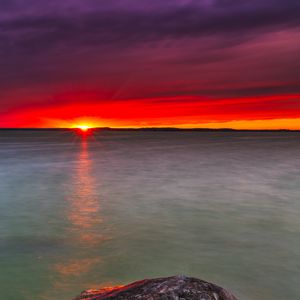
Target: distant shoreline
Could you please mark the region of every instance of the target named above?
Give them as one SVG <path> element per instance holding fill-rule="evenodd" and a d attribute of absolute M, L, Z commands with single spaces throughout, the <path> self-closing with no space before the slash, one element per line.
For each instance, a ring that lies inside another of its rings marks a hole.
<path fill-rule="evenodd" d="M 157 127 L 135 128 L 120 128 L 100 127 L 96 127 L 89 130 L 96 131 L 100 130 L 105 131 L 145 131 L 149 132 L 153 131 L 158 132 L 176 132 L 180 131 L 197 132 L 300 132 L 300 130 L 286 129 L 243 129 L 221 128 L 186 128 L 166 127 L 160 128 L 162 127 Z M 0 131 L 72 131 L 76 130 L 76 128 L 0 128 Z"/>

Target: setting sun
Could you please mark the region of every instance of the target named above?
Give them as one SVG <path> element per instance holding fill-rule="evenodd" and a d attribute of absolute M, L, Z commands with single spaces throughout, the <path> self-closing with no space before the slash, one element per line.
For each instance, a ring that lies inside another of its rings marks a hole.
<path fill-rule="evenodd" d="M 77 127 L 77 128 L 85 132 L 89 130 L 91 127 L 87 125 L 80 125 L 78 126 Z"/>
<path fill-rule="evenodd" d="M 81 132 L 83 133 L 87 133 L 88 132 L 92 129 L 99 127 L 97 123 L 93 121 L 86 118 L 83 121 L 81 117 L 79 120 L 72 120 L 74 121 L 69 123 L 72 123 L 68 126 L 67 127 L 71 128 L 76 129 Z"/>
<path fill-rule="evenodd" d="M 61 127 L 67 128 L 76 129 L 81 132 L 84 133 L 90 132 L 93 129 L 101 127 L 102 125 L 99 120 L 98 118 L 90 117 L 80 117 L 75 119 L 67 121 L 63 124 L 64 123 L 61 123 Z"/>

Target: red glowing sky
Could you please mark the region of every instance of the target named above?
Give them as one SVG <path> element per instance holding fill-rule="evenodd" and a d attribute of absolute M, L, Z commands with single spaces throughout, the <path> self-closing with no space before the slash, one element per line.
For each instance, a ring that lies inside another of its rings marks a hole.
<path fill-rule="evenodd" d="M 25 2 L 16 0 L 9 4 L 0 4 L 0 127 L 72 127 L 82 125 L 105 127 L 159 127 L 172 126 L 190 128 L 190 127 L 275 129 L 279 128 L 300 129 L 300 14 L 300 5 L 298 0 L 243 1 L 237 2 L 210 0 L 189 1 L 173 0 L 159 1 L 113 0 L 101 5 L 94 1 L 36 1 Z"/>

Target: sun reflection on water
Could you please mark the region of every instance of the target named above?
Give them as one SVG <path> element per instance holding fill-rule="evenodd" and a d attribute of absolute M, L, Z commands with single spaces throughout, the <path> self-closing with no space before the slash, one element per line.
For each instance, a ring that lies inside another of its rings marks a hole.
<path fill-rule="evenodd" d="M 69 221 L 69 229 L 68 233 L 71 238 L 73 251 L 67 259 L 55 263 L 53 267 L 59 276 L 59 280 L 53 285 L 62 284 L 67 287 L 78 277 L 84 278 L 84 274 L 88 274 L 95 265 L 101 263 L 101 258 L 96 250 L 94 254 L 93 249 L 97 249 L 104 239 L 103 233 L 101 231 L 99 225 L 103 222 L 100 213 L 101 209 L 95 180 L 92 174 L 93 162 L 89 152 L 89 144 L 87 138 L 82 138 L 80 147 L 80 151 L 78 155 L 69 181 L 66 187 L 66 199 L 68 204 L 68 208 L 66 212 L 66 216 Z"/>
<path fill-rule="evenodd" d="M 72 177 L 72 185 L 73 189 L 68 199 L 70 204 L 70 209 L 68 213 L 68 218 L 72 225 L 72 230 L 77 234 L 81 241 L 90 243 L 97 242 L 99 235 L 95 229 L 96 225 L 102 222 L 100 215 L 100 205 L 97 198 L 96 185 L 95 181 L 92 175 L 92 161 L 89 156 L 88 143 L 87 139 L 82 139 L 81 146 L 81 150 L 78 157 L 78 161 L 75 167 L 74 173 Z"/>

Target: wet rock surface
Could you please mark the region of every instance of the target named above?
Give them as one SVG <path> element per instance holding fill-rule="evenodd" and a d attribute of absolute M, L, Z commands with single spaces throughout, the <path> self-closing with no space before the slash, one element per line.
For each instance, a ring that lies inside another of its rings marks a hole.
<path fill-rule="evenodd" d="M 154 300 L 158 299 L 165 300 L 169 300 L 173 299 L 180 300 L 188 299 L 209 300 L 237 300 L 237 298 L 224 289 L 214 284 L 204 281 L 200 279 L 183 276 L 176 276 L 172 277 L 141 280 L 125 286 L 120 287 L 104 288 L 97 290 L 88 290 L 81 293 L 82 294 L 73 300 L 102 300 L 106 299 L 127 300 Z"/>

